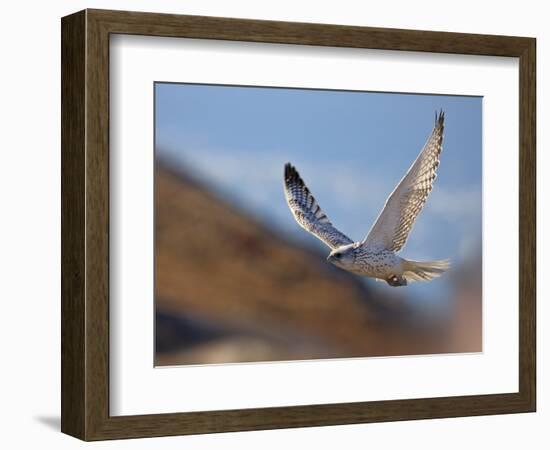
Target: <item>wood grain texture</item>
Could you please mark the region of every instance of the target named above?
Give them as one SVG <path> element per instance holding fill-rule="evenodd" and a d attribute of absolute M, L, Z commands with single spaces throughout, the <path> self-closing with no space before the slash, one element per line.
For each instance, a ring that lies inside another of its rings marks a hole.
<path fill-rule="evenodd" d="M 109 51 L 109 33 L 102 30 L 100 21 L 87 14 L 86 41 L 86 150 L 85 159 L 86 193 L 85 197 L 86 211 L 86 279 L 85 283 L 86 295 L 85 311 L 86 319 L 86 412 L 86 439 L 90 438 L 96 429 L 100 429 L 108 418 L 109 350 Z"/>
<path fill-rule="evenodd" d="M 535 40 L 531 38 L 311 24 L 96 10 L 87 10 L 62 18 L 62 431 L 85 440 L 109 439 L 327 425 L 535 411 L 535 284 L 536 280 L 535 177 Z M 520 57 L 520 206 L 520 312 L 519 393 L 504 394 L 269 408 L 222 411 L 111 417 L 109 411 L 109 41 L 111 33 L 343 47 Z"/>
<path fill-rule="evenodd" d="M 84 284 L 85 280 L 85 210 L 84 206 L 85 188 L 84 164 L 85 148 L 85 12 L 80 12 L 64 18 L 62 24 L 62 92 L 62 121 L 61 138 L 62 148 L 61 171 L 61 189 L 62 193 L 61 216 L 62 244 L 61 273 L 62 300 L 61 309 L 62 318 L 61 341 L 62 363 L 61 378 L 62 388 L 61 427 L 62 431 L 79 437 L 83 436 L 85 429 L 84 417 L 85 405 L 84 393 L 85 389 L 84 383 L 86 371 L 84 358 L 85 346 Z"/>
<path fill-rule="evenodd" d="M 521 56 L 530 38 L 472 34 L 350 26 L 241 19 L 118 11 L 88 10 L 88 17 L 99 20 L 110 32 L 116 33 L 241 41 L 342 47 L 468 54 L 474 55 Z"/>
<path fill-rule="evenodd" d="M 519 207 L 519 310 L 519 375 L 520 392 L 531 406 L 533 411 L 536 409 L 536 41 L 531 38 L 520 58 L 520 102 L 519 109 L 520 127 L 519 134 L 520 138 L 519 147 L 520 168 Z"/>

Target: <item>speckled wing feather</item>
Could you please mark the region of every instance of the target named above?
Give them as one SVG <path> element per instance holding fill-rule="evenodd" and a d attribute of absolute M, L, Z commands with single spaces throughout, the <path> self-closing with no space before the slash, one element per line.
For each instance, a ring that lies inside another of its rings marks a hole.
<path fill-rule="evenodd" d="M 300 176 L 297 170 L 292 165 L 287 163 L 284 172 L 284 185 L 287 202 L 291 211 L 299 225 L 322 241 L 333 249 L 354 242 L 334 227 L 326 215 L 322 210 Z"/>
<path fill-rule="evenodd" d="M 388 198 L 382 211 L 368 234 L 361 244 L 367 247 L 381 248 L 396 252 L 402 249 L 413 226 L 415 220 L 421 211 L 432 189 L 439 163 L 439 159 L 442 148 L 444 125 L 444 114 L 442 111 L 436 116 L 435 125 L 431 134 L 419 155 L 395 189 Z"/>

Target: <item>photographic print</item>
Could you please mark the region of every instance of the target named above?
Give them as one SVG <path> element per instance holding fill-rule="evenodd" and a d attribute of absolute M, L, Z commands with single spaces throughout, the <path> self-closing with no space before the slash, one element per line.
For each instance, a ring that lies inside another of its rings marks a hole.
<path fill-rule="evenodd" d="M 482 352 L 482 97 L 465 96 L 156 82 L 155 91 L 155 366 L 162 366 Z"/>

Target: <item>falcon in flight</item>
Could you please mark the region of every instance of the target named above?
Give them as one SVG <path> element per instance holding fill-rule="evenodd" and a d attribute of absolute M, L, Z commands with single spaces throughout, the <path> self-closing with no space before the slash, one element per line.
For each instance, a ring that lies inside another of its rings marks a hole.
<path fill-rule="evenodd" d="M 288 206 L 299 225 L 329 246 L 332 250 L 326 260 L 338 267 L 356 274 L 385 281 L 391 286 L 406 286 L 409 281 L 430 280 L 439 276 L 449 268 L 449 260 L 420 262 L 401 258 L 397 254 L 404 246 L 415 221 L 423 207 L 433 186 L 442 148 L 444 125 L 444 114 L 442 110 L 436 117 L 434 128 L 419 155 L 386 201 L 385 205 L 368 234 L 362 241 L 354 242 L 347 236 L 334 227 L 313 196 L 294 166 L 287 162 L 284 171 L 284 188 Z"/>

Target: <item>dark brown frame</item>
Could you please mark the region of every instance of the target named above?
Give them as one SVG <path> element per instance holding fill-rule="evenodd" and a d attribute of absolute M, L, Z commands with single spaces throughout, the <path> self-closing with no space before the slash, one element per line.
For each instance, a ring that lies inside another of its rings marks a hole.
<path fill-rule="evenodd" d="M 62 431 L 85 440 L 92 440 L 190 434 L 465 416 L 536 411 L 536 338 L 535 334 L 536 228 L 536 129 L 535 104 L 536 40 L 532 38 L 344 26 L 99 10 L 86 10 L 62 18 L 62 347 Z M 519 359 L 519 392 L 487 395 L 314 405 L 237 410 L 128 416 L 109 416 L 109 35 L 113 33 L 325 46 L 519 57 L 520 100 L 518 107 L 520 122 L 519 158 L 520 162 Z"/>

